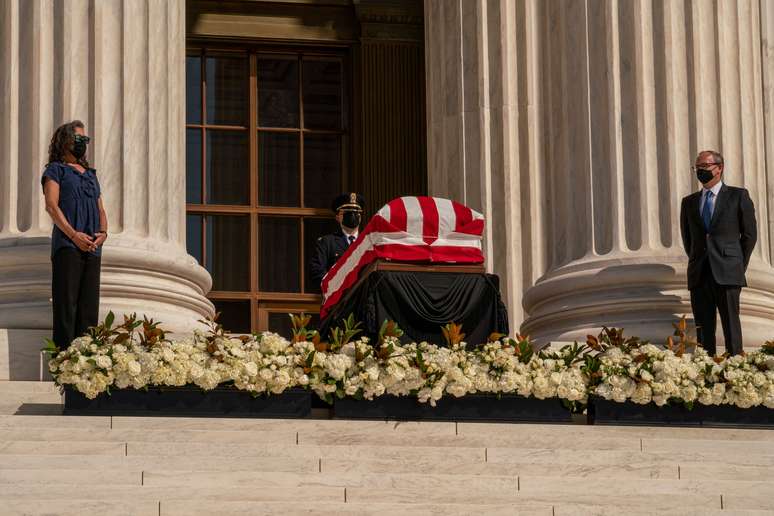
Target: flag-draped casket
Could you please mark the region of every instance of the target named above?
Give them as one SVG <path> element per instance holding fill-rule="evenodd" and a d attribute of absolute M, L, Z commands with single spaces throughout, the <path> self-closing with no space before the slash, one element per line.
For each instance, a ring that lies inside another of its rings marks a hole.
<path fill-rule="evenodd" d="M 476 264 L 484 261 L 481 243 L 484 221 L 481 214 L 459 203 L 447 199 L 423 196 L 400 197 L 383 206 L 360 233 L 358 237 L 322 280 L 323 305 L 320 313 L 322 320 L 357 281 L 360 271 L 371 263 L 379 259 L 399 262 L 422 263 Z"/>

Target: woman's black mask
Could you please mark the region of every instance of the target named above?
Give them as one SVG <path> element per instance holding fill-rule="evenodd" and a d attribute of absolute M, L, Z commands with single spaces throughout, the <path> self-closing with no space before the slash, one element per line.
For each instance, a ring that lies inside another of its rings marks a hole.
<path fill-rule="evenodd" d="M 81 159 L 85 155 L 90 138 L 87 136 L 76 134 L 73 140 L 73 144 L 71 152 L 73 156 L 77 159 Z"/>

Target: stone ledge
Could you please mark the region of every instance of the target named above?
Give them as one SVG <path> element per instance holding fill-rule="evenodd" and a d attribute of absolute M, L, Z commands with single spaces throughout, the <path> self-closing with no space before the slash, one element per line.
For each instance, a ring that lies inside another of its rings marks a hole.
<path fill-rule="evenodd" d="M 8 380 L 13 381 L 50 381 L 51 377 L 44 357 L 40 351 L 44 346 L 44 338 L 51 338 L 51 331 L 47 329 L 16 329 L 0 328 L 0 381 Z"/>

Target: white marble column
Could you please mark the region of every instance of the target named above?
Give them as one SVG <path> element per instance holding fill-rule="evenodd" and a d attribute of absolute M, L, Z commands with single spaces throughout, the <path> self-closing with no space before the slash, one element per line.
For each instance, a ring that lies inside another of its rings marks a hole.
<path fill-rule="evenodd" d="M 766 164 L 768 168 L 766 176 L 768 191 L 774 193 L 774 165 L 770 165 L 774 159 L 774 0 L 761 0 L 760 8 L 762 49 L 761 56 L 764 114 L 764 123 L 766 139 L 765 148 Z M 768 213 L 768 219 L 760 222 L 765 232 L 767 224 L 768 226 L 770 262 L 774 263 L 774 200 L 770 199 L 771 206 Z"/>
<path fill-rule="evenodd" d="M 530 284 L 539 276 L 533 265 L 541 260 L 543 250 L 534 244 L 543 229 L 542 220 L 537 216 L 544 184 L 537 176 L 542 166 L 540 126 L 542 121 L 528 99 L 541 96 L 540 71 L 534 67 L 537 62 L 536 30 L 533 13 L 538 2 L 498 2 L 479 0 L 425 0 L 425 45 L 426 59 L 429 193 L 454 199 L 482 212 L 488 221 L 485 232 L 485 249 L 488 270 L 497 272 L 501 280 L 501 289 L 508 303 L 512 329 L 517 329 L 524 315 L 520 303 L 524 284 Z"/>
<path fill-rule="evenodd" d="M 73 119 L 83 120 L 92 139 L 87 157 L 97 169 L 109 220 L 110 236 L 102 255 L 101 313 L 144 313 L 179 331 L 190 329 L 196 320 L 213 313 L 213 307 L 205 297 L 212 283 L 208 273 L 185 251 L 185 157 L 184 153 L 185 95 L 185 0 L 69 0 L 61 3 L 50 0 L 0 0 L 0 140 L 5 144 L 0 156 L 0 328 L 17 335 L 34 330 L 35 340 L 51 328 L 49 239 L 52 223 L 45 211 L 40 182 L 50 138 L 57 125 Z M 13 350 L 6 352 L 11 366 L 2 367 L 4 350 L 0 350 L 0 379 L 29 366 L 17 363 L 13 370 Z M 18 353 L 20 346 L 7 345 Z"/>
<path fill-rule="evenodd" d="M 671 332 L 671 321 L 691 312 L 685 277 L 686 259 L 679 239 L 680 198 L 699 187 L 689 168 L 698 150 L 717 149 L 726 157 L 726 182 L 750 189 L 760 222 L 759 241 L 748 271 L 749 288 L 742 295 L 742 315 L 746 346 L 755 346 L 774 335 L 774 274 L 771 243 L 772 169 L 767 163 L 774 129 L 771 124 L 771 0 L 706 1 L 621 0 L 452 0 L 426 0 L 429 184 L 431 194 L 454 197 L 483 211 L 489 220 L 487 238 L 488 267 L 502 277 L 513 327 L 542 341 L 582 339 L 605 324 L 625 327 L 629 333 L 660 341 Z"/>

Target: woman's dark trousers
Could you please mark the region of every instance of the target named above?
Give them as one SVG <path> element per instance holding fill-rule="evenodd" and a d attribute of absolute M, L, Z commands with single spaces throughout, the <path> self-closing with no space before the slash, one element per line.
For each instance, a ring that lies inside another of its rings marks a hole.
<path fill-rule="evenodd" d="M 84 335 L 88 328 L 97 324 L 98 320 L 101 257 L 72 248 L 63 248 L 58 250 L 52 259 L 52 293 L 53 315 L 53 340 L 60 350 L 66 349 L 75 338 Z"/>

